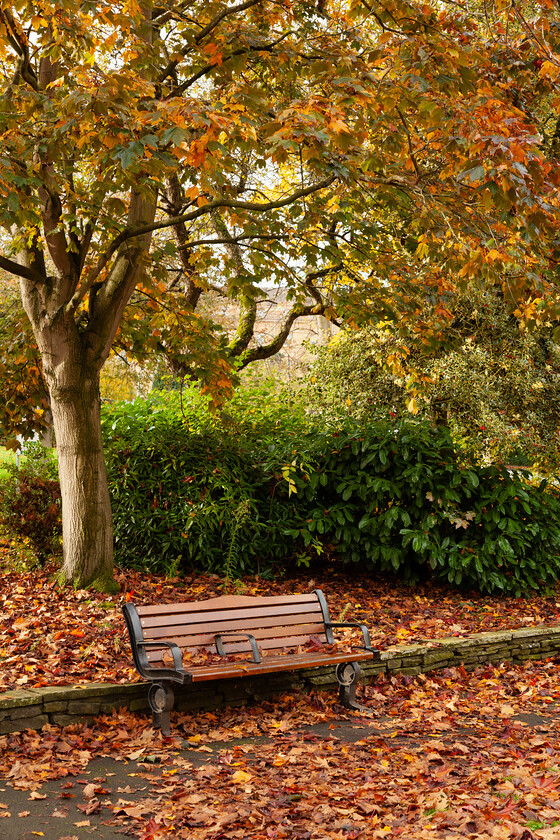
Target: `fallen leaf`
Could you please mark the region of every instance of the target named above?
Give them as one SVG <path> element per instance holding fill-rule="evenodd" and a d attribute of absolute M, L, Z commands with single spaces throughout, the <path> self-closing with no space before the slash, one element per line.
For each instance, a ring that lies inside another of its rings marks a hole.
<path fill-rule="evenodd" d="M 238 770 L 232 775 L 231 780 L 234 784 L 242 784 L 249 781 L 254 777 L 249 773 L 242 770 Z"/>

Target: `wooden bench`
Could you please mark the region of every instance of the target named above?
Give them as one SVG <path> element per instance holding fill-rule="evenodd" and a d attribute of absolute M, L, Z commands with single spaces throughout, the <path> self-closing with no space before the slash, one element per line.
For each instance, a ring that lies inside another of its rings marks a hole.
<path fill-rule="evenodd" d="M 174 705 L 173 682 L 183 685 L 217 679 L 245 677 L 336 664 L 340 702 L 347 707 L 361 709 L 355 699 L 356 685 L 360 676 L 359 659 L 379 657 L 379 652 L 372 648 L 368 628 L 364 625 L 354 621 L 331 622 L 325 595 L 317 589 L 311 593 L 268 597 L 224 596 L 204 601 L 162 605 L 136 606 L 131 603 L 124 604 L 123 610 L 130 638 L 134 662 L 141 676 L 152 681 L 148 695 L 155 725 L 166 735 L 170 735 L 170 712 Z M 355 627 L 361 631 L 360 646 L 351 650 L 343 650 L 335 640 L 333 629 Z"/>

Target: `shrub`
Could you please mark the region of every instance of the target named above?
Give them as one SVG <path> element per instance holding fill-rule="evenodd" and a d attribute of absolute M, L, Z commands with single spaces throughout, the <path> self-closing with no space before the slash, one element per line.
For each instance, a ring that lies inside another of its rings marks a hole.
<path fill-rule="evenodd" d="M 62 530 L 61 517 L 61 499 L 56 460 L 52 453 L 39 443 L 26 443 L 23 448 L 23 457 L 20 469 L 14 464 L 8 464 L 5 468 L 8 474 L 2 483 L 2 495 L 0 499 L 0 517 L 11 533 L 28 539 L 39 562 L 43 563 L 47 558 L 59 550 Z"/>
<path fill-rule="evenodd" d="M 535 487 L 501 467 L 465 466 L 447 431 L 419 423 L 380 422 L 363 425 L 348 421 L 335 430 L 311 425 L 297 405 L 287 407 L 265 393 L 229 403 L 222 417 L 211 417 L 197 398 L 182 400 L 173 394 L 105 409 L 103 423 L 118 564 L 167 573 L 186 568 L 220 572 L 228 578 L 318 558 L 335 556 L 369 570 L 391 571 L 410 583 L 427 574 L 456 586 L 474 587 L 482 592 L 520 594 L 556 583 L 560 572 L 560 499 L 543 485 Z"/>
<path fill-rule="evenodd" d="M 424 425 L 378 423 L 363 427 L 348 423 L 337 432 L 321 435 L 314 456 L 314 468 L 305 474 L 294 469 L 291 479 L 298 494 L 308 501 L 304 521 L 289 533 L 306 545 L 335 550 L 343 561 L 397 573 L 402 578 L 413 582 L 425 571 L 454 585 L 473 586 L 481 591 L 518 594 L 557 582 L 560 571 L 560 501 L 556 493 L 545 491 L 545 484 L 535 488 L 502 467 L 467 467 L 460 463 L 448 431 Z"/>
<path fill-rule="evenodd" d="M 433 346 L 418 341 L 418 335 L 395 331 L 386 325 L 342 331 L 327 345 L 318 348 L 306 383 L 306 398 L 314 409 L 332 420 L 350 415 L 360 422 L 368 422 L 391 417 L 410 417 L 408 409 L 418 411 L 417 418 L 450 427 L 454 439 L 468 447 L 478 462 L 539 466 L 539 470 L 552 473 L 560 467 L 558 420 L 560 409 L 560 343 L 554 340 L 554 328 L 548 324 L 522 330 L 503 297 L 496 289 L 482 289 L 473 283 L 463 295 L 456 295 L 450 303 L 453 316 L 447 325 L 440 321 L 434 332 L 440 336 Z M 424 313 L 435 326 L 434 314 Z"/>
<path fill-rule="evenodd" d="M 228 413 L 218 419 L 210 415 L 197 395 L 189 393 L 182 399 L 176 394 L 152 395 L 147 399 L 104 408 L 102 423 L 114 525 L 116 562 L 125 566 L 169 573 L 181 568 L 193 568 L 235 576 L 244 573 L 265 571 L 273 560 L 285 557 L 294 541 L 285 533 L 294 520 L 290 519 L 292 505 L 279 502 L 274 490 L 283 480 L 279 464 L 285 459 L 285 447 L 275 443 L 283 412 L 274 408 L 267 418 L 266 409 L 238 412 L 235 403 L 228 405 Z"/>

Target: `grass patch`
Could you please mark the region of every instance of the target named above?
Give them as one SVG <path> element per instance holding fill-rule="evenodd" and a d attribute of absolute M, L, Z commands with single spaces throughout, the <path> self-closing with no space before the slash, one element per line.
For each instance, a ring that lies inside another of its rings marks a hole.
<path fill-rule="evenodd" d="M 16 452 L 12 450 L 9 450 L 4 447 L 0 447 L 0 481 L 5 480 L 8 476 L 8 470 L 5 468 L 9 465 L 16 465 Z"/>

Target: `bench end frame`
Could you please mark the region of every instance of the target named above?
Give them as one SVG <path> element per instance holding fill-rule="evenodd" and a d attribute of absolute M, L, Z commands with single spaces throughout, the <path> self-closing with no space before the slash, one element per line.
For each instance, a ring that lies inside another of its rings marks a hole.
<path fill-rule="evenodd" d="M 122 608 L 129 635 L 134 663 L 141 676 L 148 680 L 157 681 L 165 680 L 184 684 L 192 681 L 191 675 L 184 670 L 182 658 L 179 647 L 175 644 L 166 640 L 156 641 L 145 641 L 139 615 L 134 604 L 130 603 L 125 603 Z M 172 654 L 174 667 L 154 667 L 150 665 L 146 652 L 147 647 L 167 647 Z"/>

